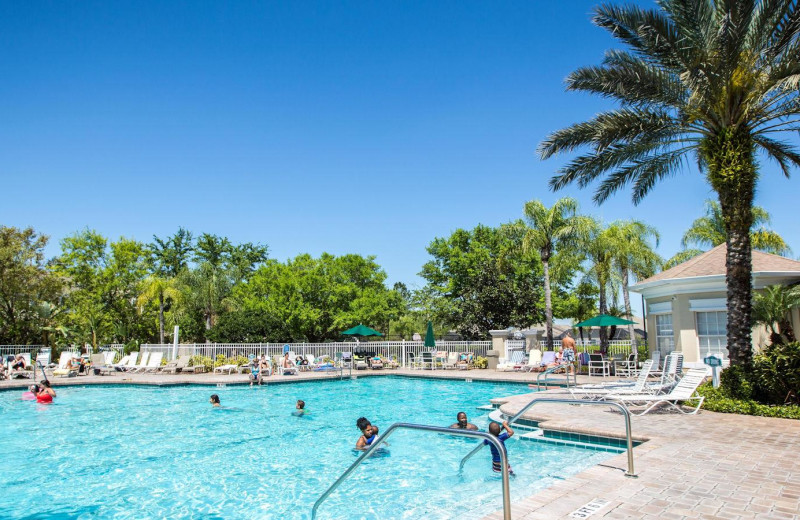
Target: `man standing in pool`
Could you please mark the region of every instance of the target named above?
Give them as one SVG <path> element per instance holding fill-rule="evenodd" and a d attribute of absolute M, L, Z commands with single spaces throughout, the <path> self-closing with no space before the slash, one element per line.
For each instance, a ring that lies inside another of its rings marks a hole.
<path fill-rule="evenodd" d="M 463 412 L 458 412 L 457 417 L 457 422 L 451 425 L 450 428 L 459 429 L 474 430 L 478 430 L 477 426 L 473 424 L 468 422 L 466 413 L 462 411 Z"/>

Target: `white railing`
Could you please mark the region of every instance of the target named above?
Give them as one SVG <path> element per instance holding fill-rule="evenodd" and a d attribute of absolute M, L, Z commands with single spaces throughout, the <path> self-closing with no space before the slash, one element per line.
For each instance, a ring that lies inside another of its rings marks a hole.
<path fill-rule="evenodd" d="M 35 356 L 39 352 L 43 345 L 0 345 L 0 356 L 23 354 L 24 353 L 29 353 Z"/>
<path fill-rule="evenodd" d="M 334 360 L 337 353 L 346 352 L 373 352 L 383 357 L 394 358 L 405 367 L 410 353 L 416 355 L 432 350 L 424 346 L 423 342 L 409 341 L 377 341 L 363 342 L 348 341 L 332 343 L 288 343 L 289 349 L 297 355 L 312 355 L 317 359 L 328 357 Z M 220 343 L 198 344 L 178 344 L 177 355 L 203 355 L 215 360 L 219 354 L 229 358 L 240 356 L 247 357 L 251 354 L 258 356 L 263 354 L 270 357 L 283 355 L 285 343 Z M 486 356 L 487 351 L 491 349 L 491 341 L 437 341 L 435 350 L 450 352 L 471 352 L 478 356 Z M 171 360 L 173 355 L 173 344 L 141 344 L 140 350 L 148 352 L 162 352 L 167 360 Z"/>
<path fill-rule="evenodd" d="M 610 340 L 609 343 L 608 353 L 615 355 L 629 354 L 631 351 L 631 340 Z M 588 340 L 584 340 L 576 339 L 575 341 L 578 352 L 583 352 L 592 353 L 600 350 L 600 343 L 598 339 Z M 561 340 L 553 340 L 554 350 L 559 350 L 561 346 Z M 542 340 L 538 343 L 541 350 L 545 350 L 547 344 L 546 340 Z"/>

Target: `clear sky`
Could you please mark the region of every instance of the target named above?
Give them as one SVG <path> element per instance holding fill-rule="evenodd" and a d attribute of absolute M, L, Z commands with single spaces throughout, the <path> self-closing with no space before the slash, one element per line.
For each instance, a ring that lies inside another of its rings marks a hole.
<path fill-rule="evenodd" d="M 701 211 L 711 191 L 694 168 L 662 184 L 637 208 L 625 191 L 598 208 L 591 203 L 591 191 L 550 192 L 546 184 L 560 160 L 540 161 L 535 153 L 538 143 L 551 131 L 589 117 L 609 105 L 597 98 L 564 92 L 564 76 L 579 66 L 599 63 L 605 50 L 615 45 L 609 36 L 589 22 L 594 1 L 280 2 L 44 2 L 0 2 L 0 174 L 2 178 L 0 225 L 31 226 L 51 237 L 50 256 L 58 252 L 58 240 L 87 226 L 115 239 L 121 236 L 147 241 L 172 234 L 180 227 L 268 245 L 271 257 L 283 260 L 303 252 L 376 255 L 391 281 L 422 286 L 417 274 L 428 259 L 425 247 L 433 238 L 482 223 L 493 226 L 521 217 L 524 202 L 537 197 L 548 205 L 562 195 L 577 196 L 584 210 L 607 221 L 633 217 L 657 226 L 663 237 L 658 251 L 667 258 L 679 249 L 680 236 Z M 800 233 L 795 222 L 798 182 L 782 178 L 772 164 L 764 164 L 757 202 L 773 214 L 773 226 L 800 255 Z"/>

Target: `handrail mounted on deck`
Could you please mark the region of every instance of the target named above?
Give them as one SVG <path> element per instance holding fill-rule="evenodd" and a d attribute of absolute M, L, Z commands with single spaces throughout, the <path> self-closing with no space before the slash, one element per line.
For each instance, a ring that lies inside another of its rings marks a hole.
<path fill-rule="evenodd" d="M 457 436 L 478 438 L 491 444 L 499 451 L 501 459 L 502 490 L 503 500 L 503 520 L 511 520 L 511 512 L 509 488 L 509 479 L 507 455 L 504 445 L 494 436 L 489 433 L 471 430 L 463 430 L 443 427 L 405 423 L 394 423 L 376 440 L 370 446 L 367 450 L 354 461 L 346 471 L 339 476 L 336 480 L 315 502 L 312 509 L 311 520 L 315 519 L 319 507 L 360 464 L 374 453 L 376 449 L 388 439 L 395 430 L 402 429 L 416 430 Z"/>
<path fill-rule="evenodd" d="M 540 379 L 544 374 L 545 378 L 544 385 L 547 390 L 547 384 L 548 376 L 561 369 L 566 369 L 566 383 L 568 388 L 570 385 L 570 371 L 573 375 L 574 386 L 577 386 L 577 369 L 574 364 L 568 363 L 564 363 L 550 368 L 542 372 L 537 375 L 537 391 L 540 391 Z"/>
<path fill-rule="evenodd" d="M 631 416 L 629 411 L 622 404 L 612 401 L 592 401 L 571 399 L 555 398 L 535 398 L 528 403 L 518 412 L 507 421 L 509 425 L 516 421 L 531 407 L 539 403 L 569 404 L 610 406 L 618 408 L 622 413 L 625 419 L 627 450 L 628 468 L 624 475 L 635 478 L 632 435 L 631 430 Z M 460 464 L 459 471 L 463 470 L 464 464 L 484 446 L 480 444 L 464 457 Z"/>

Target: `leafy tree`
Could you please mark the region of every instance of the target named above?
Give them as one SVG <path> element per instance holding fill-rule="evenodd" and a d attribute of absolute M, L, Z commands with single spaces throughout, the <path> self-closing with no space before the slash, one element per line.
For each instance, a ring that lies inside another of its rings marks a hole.
<path fill-rule="evenodd" d="M 753 315 L 756 322 L 767 327 L 770 332 L 770 337 L 773 344 L 783 343 L 783 337 L 790 342 L 795 342 L 796 340 L 791 324 L 790 313 L 793 308 L 800 306 L 800 286 L 789 287 L 778 285 L 765 287 L 763 292 L 754 292 Z"/>
<path fill-rule="evenodd" d="M 728 330 L 727 342 L 732 364 L 749 364 L 751 359 L 751 250 L 752 206 L 759 173 L 756 157 L 759 150 L 775 161 L 787 177 L 792 166 L 800 165 L 800 155 L 794 145 L 774 138 L 774 133 L 798 131 L 800 108 L 798 73 L 800 66 L 800 4 L 784 0 L 660 0 L 658 9 L 646 9 L 633 5 L 619 7 L 605 4 L 595 9 L 594 21 L 630 49 L 607 51 L 603 65 L 578 69 L 567 78 L 568 89 L 597 94 L 620 102 L 621 108 L 600 113 L 591 120 L 554 132 L 539 146 L 542 158 L 587 147 L 588 151 L 568 162 L 550 182 L 552 189 L 561 189 L 575 182 L 583 188 L 602 178 L 593 198 L 599 203 L 630 183 L 633 187 L 633 203 L 638 203 L 658 182 L 678 172 L 692 154 L 719 200 L 727 244 Z"/>
<path fill-rule="evenodd" d="M 596 221 L 585 244 L 585 249 L 590 265 L 586 272 L 585 281 L 592 281 L 598 289 L 598 308 L 599 314 L 609 314 L 608 295 L 615 292 L 613 280 L 614 274 L 614 257 L 613 250 L 615 246 L 612 235 L 608 228 L 604 228 L 601 223 Z M 609 340 L 607 327 L 600 327 L 600 344 L 602 353 L 608 352 Z"/>
<path fill-rule="evenodd" d="M 176 283 L 177 279 L 170 279 L 161 277 L 157 275 L 151 275 L 142 282 L 141 291 L 138 297 L 138 302 L 141 307 L 145 307 L 149 302 L 158 302 L 159 343 L 163 344 L 165 339 L 165 315 L 166 301 L 171 300 L 178 303 L 182 295 Z"/>
<path fill-rule="evenodd" d="M 726 242 L 726 233 L 724 221 L 719 203 L 712 200 L 706 200 L 706 215 L 695 220 L 690 228 L 684 233 L 681 244 L 683 249 L 665 263 L 665 270 L 688 260 L 693 257 L 703 253 L 703 249 L 688 247 L 694 244 L 701 247 L 709 248 L 717 246 Z M 781 236 L 768 228 L 771 222 L 769 213 L 764 209 L 758 206 L 752 206 L 753 227 L 750 232 L 752 248 L 769 253 L 786 256 L 791 254 L 791 250 Z"/>
<path fill-rule="evenodd" d="M 149 245 L 151 268 L 156 275 L 167 278 L 175 278 L 188 267 L 189 261 L 194 250 L 192 233 L 181 227 L 174 235 L 165 239 L 161 239 L 154 235 L 153 238 L 153 243 Z"/>
<path fill-rule="evenodd" d="M 12 227 L 0 226 L 0 344 L 28 344 L 38 342 L 42 326 L 46 326 L 41 317 L 39 306 L 43 304 L 53 305 L 62 294 L 63 281 L 47 271 L 44 260 L 44 249 L 48 240 L 47 236 L 40 235 L 32 228 L 20 229 Z"/>
<path fill-rule="evenodd" d="M 280 324 L 279 331 L 283 340 L 316 342 L 341 339 L 340 332 L 362 322 L 379 328 L 390 320 L 396 319 L 403 311 L 402 297 L 395 291 L 386 288 L 384 284 L 386 276 L 373 257 L 364 257 L 357 255 L 346 255 L 338 257 L 325 253 L 316 259 L 304 253 L 285 263 L 269 260 L 255 271 L 246 284 L 236 285 L 230 300 L 236 312 L 250 312 L 271 317 L 269 323 Z M 263 331 L 266 336 L 275 337 L 275 332 Z"/>
<path fill-rule="evenodd" d="M 440 322 L 451 323 L 459 333 L 468 338 L 486 338 L 489 330 L 514 326 L 528 326 L 543 320 L 541 267 L 537 264 L 531 269 L 531 260 L 513 252 L 522 250 L 523 232 L 521 226 L 516 224 L 499 228 L 492 228 L 480 225 L 472 230 L 457 229 L 449 238 L 436 238 L 427 248 L 433 259 L 425 264 L 420 275 L 427 280 L 429 289 L 435 298 L 435 310 Z"/>
<path fill-rule="evenodd" d="M 611 245 L 612 260 L 619 273 L 623 297 L 625 314 L 628 319 L 632 320 L 632 315 L 629 290 L 629 282 L 631 277 L 640 280 L 651 276 L 655 273 L 662 262 L 661 257 L 655 252 L 654 247 L 650 242 L 651 237 L 655 242 L 655 247 L 657 247 L 659 239 L 658 231 L 653 227 L 636 220 L 616 221 L 610 225 L 606 232 Z M 637 352 L 636 338 L 633 324 L 629 324 L 628 329 L 632 344 L 632 352 Z"/>
<path fill-rule="evenodd" d="M 556 252 L 563 248 L 567 249 L 588 234 L 592 225 L 592 219 L 577 214 L 578 204 L 574 198 L 565 197 L 557 200 L 551 208 L 547 208 L 541 201 L 533 200 L 526 203 L 524 207 L 524 214 L 527 225 L 522 244 L 523 250 L 527 252 L 533 250 L 538 254 L 543 267 L 547 349 L 553 350 L 553 311 L 551 291 L 550 264 L 551 259 Z"/>

